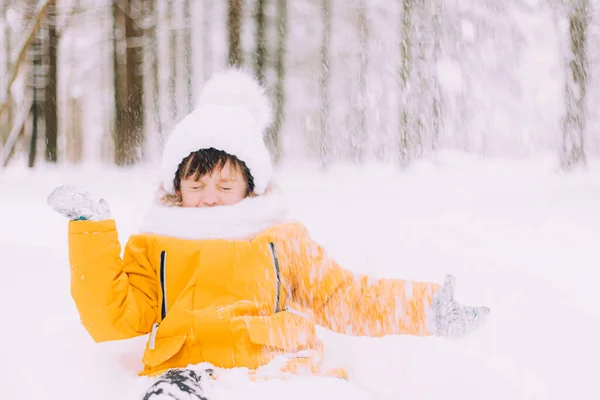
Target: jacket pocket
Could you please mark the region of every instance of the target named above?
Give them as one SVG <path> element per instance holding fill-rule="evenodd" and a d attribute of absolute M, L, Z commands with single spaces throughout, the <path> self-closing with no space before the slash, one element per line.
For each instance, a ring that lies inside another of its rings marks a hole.
<path fill-rule="evenodd" d="M 251 342 L 255 344 L 272 347 L 286 351 L 294 351 L 314 347 L 316 340 L 316 331 L 314 321 L 298 313 L 289 310 L 285 310 L 271 316 L 261 317 L 245 317 L 246 328 Z"/>
<path fill-rule="evenodd" d="M 149 346 L 147 347 L 142 360 L 144 364 L 150 367 L 155 367 L 167 361 L 173 357 L 179 352 L 180 352 L 186 340 L 187 335 L 178 335 L 176 336 L 171 336 L 162 338 L 158 337 L 154 338 L 154 345 L 152 350 Z"/>

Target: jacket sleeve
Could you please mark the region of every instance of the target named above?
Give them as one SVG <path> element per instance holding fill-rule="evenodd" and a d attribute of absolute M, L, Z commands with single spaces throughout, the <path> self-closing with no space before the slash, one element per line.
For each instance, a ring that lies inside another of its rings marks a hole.
<path fill-rule="evenodd" d="M 323 248 L 310 238 L 306 229 L 302 227 L 295 239 L 295 245 L 291 247 L 291 275 L 293 301 L 313 311 L 318 324 L 342 334 L 362 336 L 380 336 L 396 334 L 406 334 L 424 336 L 432 334 L 427 330 L 427 313 L 433 294 L 439 285 L 432 283 L 425 283 L 394 279 L 376 279 L 361 275 L 356 275 L 342 268 L 333 260 L 327 256 Z"/>
<path fill-rule="evenodd" d="M 149 332 L 158 315 L 158 293 L 155 270 L 149 261 L 146 237 L 141 235 L 132 236 L 127 243 L 123 259 L 121 259 L 121 249 L 114 219 L 104 221 L 71 221 L 69 225 L 69 251 L 71 270 L 71 292 L 83 325 L 96 342 L 124 339 L 144 334 Z"/>

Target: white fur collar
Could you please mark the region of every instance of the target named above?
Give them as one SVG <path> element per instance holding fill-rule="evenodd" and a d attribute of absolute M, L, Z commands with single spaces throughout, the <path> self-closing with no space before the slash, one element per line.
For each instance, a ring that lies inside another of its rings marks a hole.
<path fill-rule="evenodd" d="M 143 219 L 140 229 L 140 233 L 144 233 L 188 239 L 247 239 L 272 226 L 285 222 L 287 214 L 287 206 L 282 195 L 277 193 L 270 194 L 245 199 L 236 205 L 201 208 L 169 207 L 161 205 L 153 205 Z"/>

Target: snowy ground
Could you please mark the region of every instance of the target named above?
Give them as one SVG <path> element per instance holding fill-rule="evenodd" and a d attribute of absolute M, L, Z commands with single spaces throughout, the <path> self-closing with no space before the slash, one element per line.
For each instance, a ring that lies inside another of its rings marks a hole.
<path fill-rule="evenodd" d="M 378 339 L 345 337 L 322 331 L 331 359 L 346 365 L 351 372 L 351 383 L 330 379 L 300 379 L 284 382 L 250 383 L 240 371 L 231 371 L 211 387 L 214 399 L 419 399 L 588 399 L 597 397 L 600 324 L 600 164 L 572 174 L 558 174 L 551 156 L 533 161 L 489 160 L 446 152 L 403 172 L 382 165 L 359 169 L 340 166 L 323 175 L 309 169 L 286 168 L 278 178 L 289 197 L 293 216 L 305 222 L 314 235 L 345 268 L 378 276 L 441 281 L 445 273 L 456 274 L 458 301 L 492 307 L 490 319 L 481 330 L 462 340 L 447 340 L 435 338 L 389 337 Z M 68 182 L 80 182 L 109 201 L 124 239 L 133 232 L 150 200 L 156 183 L 152 168 L 119 171 L 100 167 L 69 169 L 44 167 L 34 172 L 16 167 L 0 173 L 0 251 L 2 255 L 0 297 L 3 306 L 0 336 L 0 391 L 3 399 L 121 400 L 138 398 L 151 381 L 137 376 L 145 337 L 122 342 L 94 344 L 80 325 L 69 293 L 66 222 L 47 207 L 44 199 L 54 186 Z"/>

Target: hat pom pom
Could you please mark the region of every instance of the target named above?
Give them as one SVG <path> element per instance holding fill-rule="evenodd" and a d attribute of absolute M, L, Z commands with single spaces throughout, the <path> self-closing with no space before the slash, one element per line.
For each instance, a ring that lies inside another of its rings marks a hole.
<path fill-rule="evenodd" d="M 253 76 L 243 70 L 231 68 L 216 74 L 205 84 L 198 98 L 197 106 L 230 106 L 243 108 L 249 112 L 263 134 L 272 121 L 272 108 L 264 89 Z"/>

